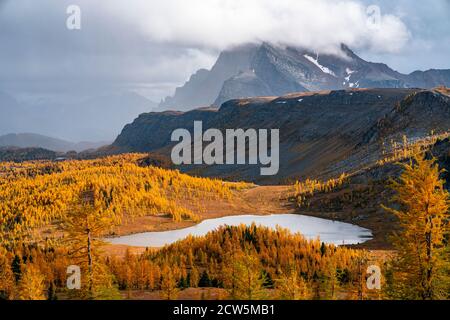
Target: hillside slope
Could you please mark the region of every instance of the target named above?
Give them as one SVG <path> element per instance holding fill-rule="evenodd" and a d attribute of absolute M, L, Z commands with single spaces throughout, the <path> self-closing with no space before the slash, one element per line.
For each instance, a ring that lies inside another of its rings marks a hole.
<path fill-rule="evenodd" d="M 186 128 L 192 132 L 194 119 L 203 121 L 203 129 L 216 128 L 223 130 L 230 128 L 280 129 L 280 170 L 276 176 L 259 176 L 259 166 L 218 165 L 210 166 L 183 166 L 182 170 L 207 176 L 253 181 L 260 183 L 281 183 L 299 178 L 313 177 L 326 178 L 353 171 L 379 160 L 386 149 L 391 147 L 393 140 L 401 144 L 404 134 L 412 141 L 432 132 L 437 133 L 448 131 L 450 127 L 450 99 L 447 94 L 434 90 L 406 89 L 356 89 L 293 94 L 281 97 L 273 97 L 233 100 L 227 102 L 219 109 L 199 109 L 188 112 L 171 112 L 142 114 L 133 123 L 126 126 L 109 150 L 115 152 L 158 152 L 168 156 L 174 143 L 170 141 L 172 131 L 178 128 Z"/>
<path fill-rule="evenodd" d="M 302 214 L 341 221 L 359 225 L 371 229 L 375 238 L 366 243 L 363 247 L 376 248 L 391 248 L 387 237 L 398 228 L 396 217 L 382 208 L 382 204 L 391 207 L 390 201 L 394 193 L 388 186 L 391 178 L 398 178 L 403 169 L 399 162 L 407 162 L 410 158 L 406 157 L 375 165 L 351 174 L 342 185 L 324 192 L 319 192 L 304 197 L 303 202 L 296 211 Z M 436 157 L 440 168 L 446 170 L 442 173 L 442 177 L 446 182 L 446 188 L 450 189 L 450 138 L 437 141 L 425 149 L 428 157 Z"/>
<path fill-rule="evenodd" d="M 52 160 L 56 159 L 59 155 L 55 152 L 41 148 L 28 148 L 6 147 L 0 147 L 0 162 L 22 162 L 26 161 L 47 160 Z"/>

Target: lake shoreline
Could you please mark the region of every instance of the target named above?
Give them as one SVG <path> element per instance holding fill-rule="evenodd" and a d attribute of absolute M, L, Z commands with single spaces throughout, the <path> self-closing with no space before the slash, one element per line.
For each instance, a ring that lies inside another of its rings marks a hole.
<path fill-rule="evenodd" d="M 198 222 L 187 220 L 177 222 L 167 215 L 152 215 L 140 217 L 129 218 L 125 217 L 124 223 L 113 230 L 115 231 L 107 236 L 114 237 L 146 232 L 175 230 L 193 226 L 205 220 L 230 216 L 243 215 L 249 214 L 254 215 L 262 215 L 296 213 L 296 209 L 293 203 L 289 201 L 288 196 L 292 186 L 256 186 L 254 187 L 240 191 L 233 191 L 233 197 L 230 199 L 224 199 L 204 200 L 201 204 L 204 210 L 200 211 L 194 206 L 190 206 L 188 200 L 183 205 L 197 214 L 200 219 Z"/>
<path fill-rule="evenodd" d="M 348 245 L 349 247 L 374 250 L 389 250 L 391 249 L 385 242 L 386 235 L 383 228 L 371 221 L 352 221 L 346 214 L 338 214 L 331 218 L 328 214 L 315 212 L 305 212 L 297 208 L 293 203 L 289 201 L 289 196 L 292 191 L 292 186 L 285 185 L 283 186 L 256 186 L 243 191 L 235 192 L 233 199 L 227 200 L 208 200 L 201 204 L 205 207 L 204 212 L 199 213 L 200 221 L 196 222 L 192 221 L 187 221 L 175 222 L 170 217 L 164 216 L 149 216 L 136 218 L 129 220 L 123 225 L 118 227 L 116 231 L 106 238 L 112 238 L 148 232 L 178 230 L 194 226 L 205 220 L 232 216 L 249 214 L 261 216 L 292 213 L 335 221 L 350 223 L 353 225 L 368 229 L 372 232 L 372 239 L 357 245 Z M 140 251 L 145 250 L 145 246 L 141 248 L 128 246 L 122 247 L 120 245 L 108 244 L 106 251 L 123 253 L 127 247 Z"/>
<path fill-rule="evenodd" d="M 109 238 L 108 241 L 113 244 L 160 248 L 184 239 L 190 236 L 203 236 L 225 225 L 237 227 L 243 225 L 249 226 L 253 225 L 265 227 L 272 229 L 280 228 L 287 230 L 291 233 L 296 234 L 300 234 L 309 240 L 313 240 L 319 238 L 322 242 L 339 246 L 344 245 L 352 245 L 361 244 L 373 238 L 371 230 L 357 226 L 353 224 L 297 214 L 285 214 L 257 215 L 253 214 L 249 215 L 230 216 L 219 218 L 207 219 L 191 227 L 174 230 L 141 233 L 113 238 Z"/>
<path fill-rule="evenodd" d="M 232 199 L 226 199 L 206 200 L 201 203 L 205 211 L 197 212 L 198 208 L 193 206 L 189 207 L 188 201 L 182 204 L 197 213 L 201 220 L 197 222 L 187 220 L 178 222 L 174 221 L 168 215 L 149 216 L 130 218 L 125 217 L 123 224 L 115 228 L 113 233 L 108 234 L 105 239 L 147 232 L 177 230 L 193 226 L 205 220 L 210 219 L 249 214 L 254 214 L 262 216 L 274 214 L 280 214 L 297 213 L 295 205 L 288 199 L 294 188 L 289 185 L 255 186 L 245 190 L 237 191 L 233 191 L 233 195 Z M 106 253 L 123 256 L 128 248 L 134 252 L 141 252 L 145 251 L 146 247 L 136 247 L 107 244 L 104 246 Z"/>

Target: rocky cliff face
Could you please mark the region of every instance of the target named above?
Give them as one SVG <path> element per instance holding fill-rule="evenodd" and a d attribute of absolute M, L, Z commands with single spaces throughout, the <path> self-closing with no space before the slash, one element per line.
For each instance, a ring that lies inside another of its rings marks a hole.
<path fill-rule="evenodd" d="M 177 88 L 173 97 L 167 97 L 159 106 L 159 110 L 187 110 L 211 105 L 217 97 L 225 81 L 238 74 L 243 71 L 248 70 L 251 61 L 255 52 L 256 46 L 252 45 L 241 46 L 235 50 L 228 50 L 221 53 L 211 70 L 202 69 L 198 71 L 189 79 L 184 86 Z"/>
<path fill-rule="evenodd" d="M 299 93 L 278 97 L 257 98 L 233 100 L 224 103 L 220 109 L 209 108 L 185 112 L 144 113 L 131 124 L 127 125 L 114 143 L 111 150 L 122 152 L 158 152 L 168 156 L 173 145 L 170 139 L 172 131 L 178 128 L 185 128 L 192 132 L 194 119 L 203 121 L 203 130 L 210 128 L 217 128 L 223 131 L 228 128 L 280 129 L 280 169 L 278 175 L 270 177 L 259 176 L 259 166 L 218 165 L 210 166 L 185 166 L 180 169 L 204 175 L 233 179 L 241 179 L 266 183 L 283 182 L 292 178 L 317 177 L 324 178 L 355 170 L 380 157 L 382 145 L 392 140 L 401 141 L 404 134 L 413 139 L 426 135 L 432 131 L 436 133 L 450 130 L 450 102 L 447 94 L 432 90 L 410 89 L 353 89 L 345 90 Z"/>
<path fill-rule="evenodd" d="M 384 64 L 365 61 L 359 57 L 346 46 L 342 45 L 340 55 L 332 55 L 320 54 L 297 48 L 276 46 L 266 43 L 259 45 L 247 45 L 223 52 L 211 70 L 201 70 L 190 79 L 184 86 L 177 89 L 174 97 L 169 97 L 160 105 L 160 109 L 181 110 L 187 110 L 197 107 L 214 105 L 218 107 L 227 100 L 239 98 L 262 96 L 278 96 L 293 92 L 299 92 L 361 88 L 431 88 L 441 85 L 450 85 L 450 70 L 440 70 L 416 71 L 408 75 L 398 73 Z"/>

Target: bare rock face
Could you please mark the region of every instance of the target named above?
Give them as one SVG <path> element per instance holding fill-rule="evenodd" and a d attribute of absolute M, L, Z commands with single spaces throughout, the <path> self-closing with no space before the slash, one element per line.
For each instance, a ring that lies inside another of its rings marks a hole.
<path fill-rule="evenodd" d="M 341 53 L 337 55 L 315 53 L 308 50 L 291 47 L 284 47 L 264 43 L 241 46 L 222 52 L 211 70 L 199 70 L 183 87 L 177 88 L 173 97 L 167 97 L 159 106 L 160 110 L 186 110 L 213 105 L 218 107 L 223 103 L 232 99 L 262 96 L 279 96 L 294 92 L 300 92 L 362 88 L 431 88 L 441 85 L 450 86 L 450 70 L 440 70 L 416 71 L 408 75 L 402 74 L 393 70 L 384 64 L 365 61 L 359 57 L 345 45 L 341 45 Z"/>
<path fill-rule="evenodd" d="M 251 60 L 255 52 L 256 45 L 245 45 L 232 50 L 228 50 L 221 53 L 211 70 L 200 69 L 188 80 L 184 86 L 177 88 L 173 97 L 167 97 L 159 106 L 159 110 L 187 110 L 211 105 L 215 100 L 219 94 L 224 82 L 243 71 L 248 70 Z"/>
<path fill-rule="evenodd" d="M 419 138 L 432 132 L 438 133 L 450 130 L 450 98 L 446 93 L 435 90 L 409 89 L 392 89 L 360 89 L 297 93 L 278 97 L 253 98 L 230 100 L 223 104 L 220 109 L 210 108 L 198 109 L 187 112 L 170 112 L 141 114 L 133 123 L 126 126 L 111 147 L 116 152 L 154 152 L 169 155 L 174 143 L 170 141 L 171 133 L 178 128 L 184 128 L 192 132 L 195 119 L 203 122 L 203 129 L 216 128 L 223 131 L 228 128 L 280 129 L 280 170 L 276 176 L 259 176 L 259 167 L 231 165 L 197 166 L 179 167 L 186 172 L 194 170 L 198 174 L 233 179 L 255 181 L 259 183 L 282 183 L 293 179 L 309 177 L 326 178 L 338 175 L 344 172 L 352 172 L 380 158 L 383 144 L 392 140 L 401 141 L 403 134 L 413 139 Z"/>

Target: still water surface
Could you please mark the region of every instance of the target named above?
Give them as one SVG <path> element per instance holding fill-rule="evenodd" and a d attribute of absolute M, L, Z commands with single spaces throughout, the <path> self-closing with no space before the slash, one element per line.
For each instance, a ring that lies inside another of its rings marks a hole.
<path fill-rule="evenodd" d="M 185 238 L 189 235 L 198 236 L 204 235 L 214 230 L 223 225 L 237 226 L 242 224 L 249 225 L 254 224 L 272 228 L 278 226 L 288 229 L 294 233 L 298 232 L 310 239 L 314 239 L 318 237 L 324 242 L 338 245 L 363 243 L 371 238 L 372 234 L 370 230 L 351 224 L 307 216 L 292 214 L 279 214 L 263 216 L 253 215 L 230 216 L 219 218 L 205 220 L 194 226 L 182 229 L 159 232 L 148 232 L 107 239 L 107 241 L 113 244 L 119 244 L 132 246 L 151 247 L 161 247 Z"/>

